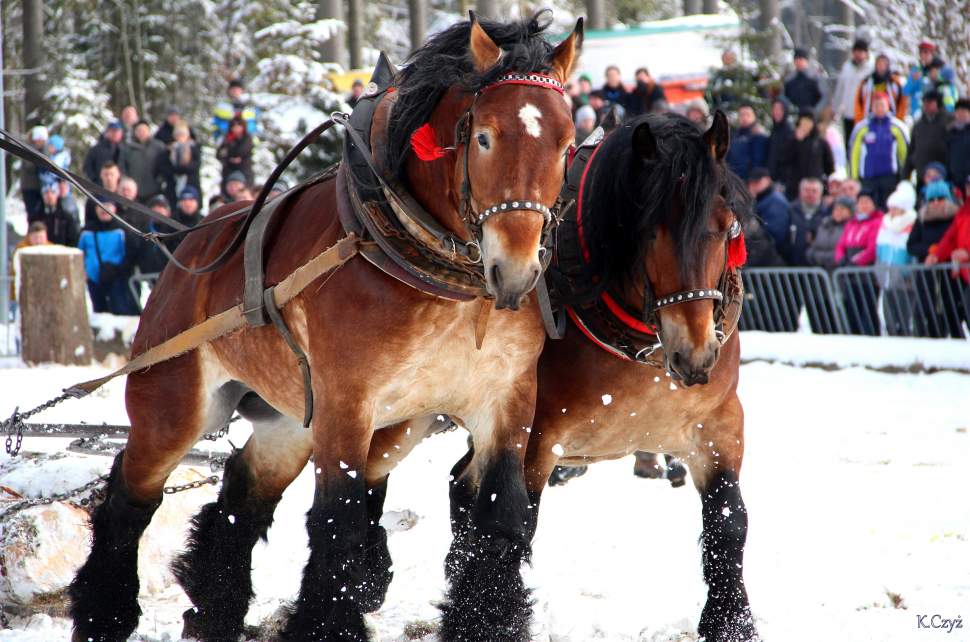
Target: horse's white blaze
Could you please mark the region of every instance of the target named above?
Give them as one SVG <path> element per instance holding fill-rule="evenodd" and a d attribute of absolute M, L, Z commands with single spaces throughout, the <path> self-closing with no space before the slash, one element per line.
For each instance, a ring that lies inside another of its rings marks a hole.
<path fill-rule="evenodd" d="M 542 117 L 542 113 L 537 107 L 530 103 L 527 103 L 521 107 L 518 113 L 519 118 L 523 124 L 527 133 L 534 138 L 540 138 L 542 129 L 539 121 Z"/>

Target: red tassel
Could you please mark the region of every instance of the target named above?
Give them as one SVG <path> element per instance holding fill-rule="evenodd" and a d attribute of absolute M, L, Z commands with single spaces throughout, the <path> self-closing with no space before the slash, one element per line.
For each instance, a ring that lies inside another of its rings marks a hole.
<path fill-rule="evenodd" d="M 443 157 L 449 151 L 437 145 L 435 132 L 429 123 L 425 123 L 413 133 L 410 140 L 413 151 L 418 158 L 423 161 L 432 161 Z"/>
<path fill-rule="evenodd" d="M 735 269 L 744 265 L 747 260 L 747 251 L 743 232 L 729 242 L 728 251 L 728 265 L 729 269 Z"/>

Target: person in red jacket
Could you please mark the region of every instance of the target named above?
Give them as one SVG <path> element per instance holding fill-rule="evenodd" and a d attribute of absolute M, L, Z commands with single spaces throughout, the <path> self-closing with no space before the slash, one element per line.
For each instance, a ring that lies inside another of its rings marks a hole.
<path fill-rule="evenodd" d="M 944 272 L 935 274 L 926 281 L 937 284 L 931 294 L 934 298 L 941 297 L 945 300 L 939 306 L 934 299 L 931 312 L 942 310 L 944 318 L 927 319 L 926 325 L 930 332 L 929 336 L 951 336 L 960 338 L 964 336 L 962 326 L 964 321 L 970 320 L 970 270 L 966 267 L 970 260 L 970 198 L 967 198 L 944 233 L 939 242 L 931 246 L 924 262 L 928 267 L 949 261 L 954 264 L 947 279 Z M 970 190 L 970 176 L 967 176 L 965 190 Z"/>
<path fill-rule="evenodd" d="M 941 262 L 950 261 L 956 264 L 965 264 L 970 263 L 970 199 L 967 199 L 944 234 L 939 243 L 931 247 L 925 261 L 925 265 L 935 265 Z M 970 284 L 970 270 L 965 267 L 961 269 L 954 267 L 952 274 L 954 278 L 959 275 L 965 283 Z M 966 183 L 970 187 L 970 180 Z"/>

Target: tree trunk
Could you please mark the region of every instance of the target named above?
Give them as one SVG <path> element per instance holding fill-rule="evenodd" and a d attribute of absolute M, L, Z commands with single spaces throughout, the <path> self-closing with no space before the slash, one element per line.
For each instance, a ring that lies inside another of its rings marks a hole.
<path fill-rule="evenodd" d="M 86 308 L 86 280 L 82 251 L 54 246 L 41 246 L 36 248 L 24 248 L 18 251 L 15 259 L 20 275 L 19 301 L 21 316 L 22 356 L 24 361 L 31 364 L 51 362 L 66 365 L 90 365 L 92 352 L 92 335 Z"/>
<path fill-rule="evenodd" d="M 410 42 L 412 51 L 415 50 L 423 44 L 426 35 L 427 17 L 427 0 L 408 0 L 409 13 L 410 19 Z"/>
<path fill-rule="evenodd" d="M 604 0 L 586 0 L 588 23 L 590 29 L 606 29 L 606 17 Z"/>
<path fill-rule="evenodd" d="M 781 34 L 780 9 L 778 0 L 760 0 L 761 16 L 761 21 L 762 29 L 766 36 L 765 55 L 778 63 L 781 52 Z"/>
<path fill-rule="evenodd" d="M 322 51 L 323 58 L 325 62 L 335 62 L 341 64 L 345 64 L 347 59 L 344 42 L 344 35 L 343 31 L 338 31 L 328 40 L 323 44 Z M 334 19 L 344 21 L 343 5 L 342 0 L 319 0 L 317 7 L 317 19 Z"/>
<path fill-rule="evenodd" d="M 718 0 L 703 0 L 702 6 L 702 10 L 704 14 L 718 14 L 719 12 Z"/>
<path fill-rule="evenodd" d="M 43 71 L 46 62 L 43 44 L 43 0 L 24 0 L 22 8 L 23 14 L 23 67 L 29 71 L 24 78 L 24 111 L 26 124 L 30 126 L 41 123 L 45 117 L 42 112 L 45 87 Z"/>
<path fill-rule="evenodd" d="M 498 5 L 497 0 L 476 0 L 476 14 L 480 17 L 494 20 L 498 20 Z"/>
<path fill-rule="evenodd" d="M 684 0 L 683 5 L 683 9 L 684 15 L 693 15 L 697 14 L 701 12 L 701 0 Z"/>
<path fill-rule="evenodd" d="M 347 42 L 349 53 L 349 67 L 352 69 L 359 69 L 363 66 L 362 57 L 362 49 L 361 26 L 363 18 L 363 4 L 362 0 L 348 0 L 347 25 Z"/>

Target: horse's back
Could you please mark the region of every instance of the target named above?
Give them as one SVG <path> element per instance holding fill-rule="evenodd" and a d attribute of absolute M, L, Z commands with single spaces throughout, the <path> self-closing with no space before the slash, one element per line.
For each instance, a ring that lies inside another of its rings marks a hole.
<path fill-rule="evenodd" d="M 242 302 L 244 281 L 243 248 L 242 243 L 222 267 L 209 274 L 193 275 L 170 263 L 163 271 L 144 309 L 132 348 L 132 354 L 136 355 L 215 315 Z M 335 243 L 343 234 L 337 215 L 335 180 L 325 180 L 310 186 L 295 195 L 276 212 L 266 235 L 264 254 L 265 282 L 267 286 L 275 285 L 299 267 Z M 244 216 L 228 217 L 249 203 L 241 202 L 220 207 L 205 218 L 204 222 L 226 219 L 225 223 L 204 228 L 188 233 L 173 255 L 182 263 L 191 267 L 200 267 L 211 263 L 230 245 L 244 220 Z"/>

